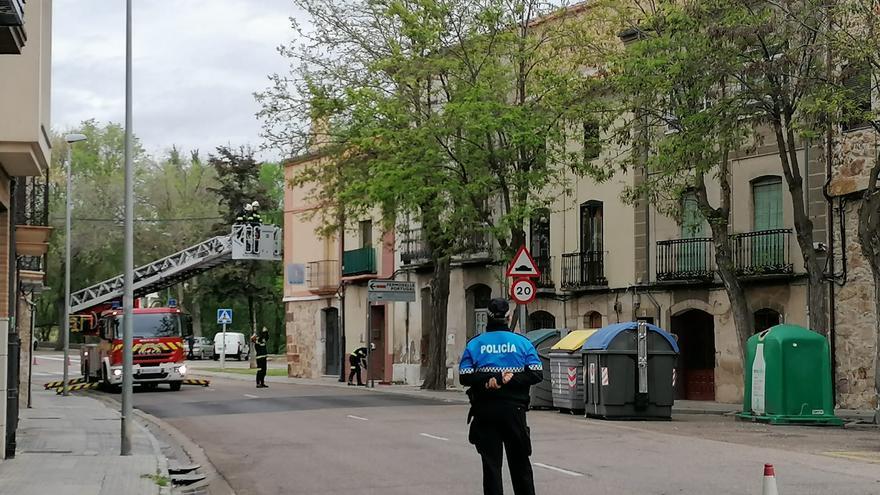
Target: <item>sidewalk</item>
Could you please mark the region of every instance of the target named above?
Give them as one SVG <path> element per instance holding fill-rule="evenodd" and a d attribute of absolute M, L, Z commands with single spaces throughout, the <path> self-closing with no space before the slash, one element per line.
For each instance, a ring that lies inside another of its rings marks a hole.
<path fill-rule="evenodd" d="M 33 409 L 21 409 L 16 458 L 0 461 L 0 495 L 149 495 L 170 493 L 170 482 L 167 471 L 167 463 L 155 438 L 144 428 L 135 422 L 133 426 L 133 456 L 119 456 L 120 440 L 120 412 L 108 408 L 101 401 L 74 394 L 64 397 L 35 386 L 33 392 Z"/>
<path fill-rule="evenodd" d="M 348 387 L 346 383 L 339 382 L 338 378 L 329 376 L 316 379 L 293 378 L 267 376 L 266 381 L 272 383 L 281 383 L 349 388 L 368 392 L 397 394 L 415 397 L 427 398 L 451 402 L 468 403 L 468 399 L 463 389 L 456 388 L 443 391 L 422 390 L 419 386 L 413 385 L 397 384 L 387 385 L 376 382 L 375 388 L 353 387 Z M 676 400 L 673 407 L 673 414 L 731 415 L 741 411 L 741 404 L 729 404 L 705 401 Z M 846 421 L 870 421 L 873 417 L 873 411 L 864 410 L 837 409 L 835 414 Z M 208 377 L 220 377 L 237 380 L 254 381 L 254 376 L 231 373 L 225 373 L 201 370 L 196 367 L 191 366 L 191 374 Z"/>

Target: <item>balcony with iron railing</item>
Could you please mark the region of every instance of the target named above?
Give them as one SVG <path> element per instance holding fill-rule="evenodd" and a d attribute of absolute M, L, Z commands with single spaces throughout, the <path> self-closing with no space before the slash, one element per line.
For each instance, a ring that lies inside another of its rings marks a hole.
<path fill-rule="evenodd" d="M 306 282 L 307 289 L 311 292 L 317 294 L 331 294 L 337 291 L 339 284 L 339 266 L 337 260 L 320 260 L 307 263 Z"/>
<path fill-rule="evenodd" d="M 793 274 L 793 265 L 790 256 L 792 229 L 772 229 L 735 234 L 732 238 L 734 260 L 737 274 L 742 277 L 755 277 L 789 275 Z"/>
<path fill-rule="evenodd" d="M 715 272 L 714 247 L 711 238 L 689 238 L 687 239 L 676 239 L 657 242 L 656 260 L 657 280 L 662 282 L 671 281 L 713 281 Z"/>
<path fill-rule="evenodd" d="M 458 239 L 456 249 L 457 254 L 453 255 L 453 261 L 461 264 L 474 263 L 482 263 L 492 261 L 494 254 L 494 240 L 488 229 L 475 231 Z M 401 263 L 412 266 L 430 264 L 432 256 L 421 227 L 403 231 L 401 243 Z"/>
<path fill-rule="evenodd" d="M 0 0 L 0 54 L 5 54 L 20 55 L 25 44 L 27 37 L 24 30 L 24 0 Z"/>
<path fill-rule="evenodd" d="M 376 274 L 377 272 L 375 250 L 372 246 L 368 246 L 362 248 L 344 251 L 343 256 L 343 261 L 342 274 L 347 277 L 352 276 Z"/>
<path fill-rule="evenodd" d="M 552 272 L 553 266 L 553 257 L 547 256 L 537 256 L 533 258 L 541 276 L 537 278 L 536 285 L 538 289 L 555 289 L 555 285 Z"/>
<path fill-rule="evenodd" d="M 729 236 L 736 273 L 739 277 L 748 278 L 772 276 L 785 276 L 793 274 L 793 264 L 790 259 L 791 229 L 774 229 L 732 234 Z M 717 268 L 714 256 L 715 249 L 711 238 L 693 238 L 657 241 L 656 264 L 657 282 L 690 281 L 698 281 L 709 282 L 714 281 Z"/>
<path fill-rule="evenodd" d="M 401 249 L 400 255 L 402 263 L 408 265 L 417 265 L 430 263 L 431 259 L 431 254 L 425 241 L 422 234 L 422 229 L 416 228 L 402 232 Z"/>
<path fill-rule="evenodd" d="M 568 290 L 587 290 L 593 288 L 602 288 L 607 287 L 608 283 L 604 273 L 604 263 L 605 253 L 602 251 L 588 251 L 584 252 L 567 253 L 562 255 L 562 288 Z"/>
<path fill-rule="evenodd" d="M 40 177 L 19 177 L 14 193 L 15 209 L 15 249 L 20 277 L 23 284 L 28 285 L 41 286 L 45 278 L 46 254 L 48 250 L 49 237 L 52 230 L 48 225 L 48 181 L 46 176 Z"/>

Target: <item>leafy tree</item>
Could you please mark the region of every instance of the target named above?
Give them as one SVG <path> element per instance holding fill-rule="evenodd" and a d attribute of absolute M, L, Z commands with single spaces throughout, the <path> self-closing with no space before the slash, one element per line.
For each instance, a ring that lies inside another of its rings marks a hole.
<path fill-rule="evenodd" d="M 446 323 L 451 258 L 472 249 L 470 239 L 492 232 L 505 258 L 525 242 L 524 224 L 535 208 L 551 202 L 543 193 L 566 184 L 565 167 L 550 167 L 551 157 L 582 170 L 585 161 L 566 151 L 572 128 L 580 129 L 588 103 L 590 80 L 583 77 L 584 53 L 572 48 L 590 38 L 580 17 L 542 3 L 527 1 L 478 3 L 428 0 L 378 2 L 317 0 L 301 0 L 297 5 L 311 16 L 310 30 L 299 30 L 304 45 L 281 50 L 294 61 L 292 74 L 272 77 L 273 86 L 260 94 L 267 139 L 300 153 L 318 148 L 327 159 L 299 176 L 295 182 L 317 184 L 313 197 L 329 207 L 321 213 L 328 232 L 345 228 L 341 220 L 378 212 L 389 230 L 408 218 L 418 225 L 433 262 L 431 301 L 433 319 L 430 331 L 426 388 L 443 389 L 446 385 Z M 543 24 L 533 22 L 535 17 L 553 13 L 558 17 Z M 311 115 L 314 125 L 308 128 L 294 116 Z"/>
<path fill-rule="evenodd" d="M 598 177 L 620 169 L 642 171 L 641 179 L 625 191 L 624 199 L 631 203 L 646 202 L 666 214 L 681 219 L 684 202 L 692 197 L 710 228 L 718 271 L 730 300 L 741 354 L 746 340 L 754 333 L 754 320 L 734 263 L 731 234 L 731 152 L 744 148 L 754 137 L 751 110 L 745 95 L 729 89 L 730 73 L 738 71 L 741 60 L 737 48 L 715 35 L 715 23 L 710 21 L 724 15 L 712 1 L 690 4 L 638 4 L 638 10 L 620 10 L 618 24 L 630 27 L 624 37 L 628 45 L 608 54 L 607 83 L 611 98 L 605 100 L 604 122 L 608 135 L 608 145 L 625 153 L 608 153 L 610 170 L 597 170 Z M 717 181 L 720 186 L 718 201 L 711 200 L 706 184 Z"/>
<path fill-rule="evenodd" d="M 270 215 L 278 216 L 279 198 L 268 195 L 270 186 L 277 195 L 280 190 L 277 183 L 272 181 L 277 177 L 277 165 L 268 166 L 264 172 L 263 165 L 256 161 L 252 150 L 245 148 L 234 150 L 227 147 L 218 147 L 215 154 L 208 155 L 208 164 L 215 170 L 218 185 L 208 189 L 215 194 L 225 220 L 215 225 L 214 229 L 217 235 L 227 234 L 246 203 L 258 202 L 261 208 L 271 205 Z M 214 269 L 208 276 L 201 278 L 202 289 L 211 295 L 213 299 L 225 305 L 242 297 L 246 302 L 248 325 L 252 333 L 258 332 L 258 315 L 266 302 L 276 308 L 272 326 L 277 331 L 279 327 L 277 313 L 281 297 L 278 288 L 279 269 L 276 263 L 268 263 L 264 261 L 239 260 Z"/>

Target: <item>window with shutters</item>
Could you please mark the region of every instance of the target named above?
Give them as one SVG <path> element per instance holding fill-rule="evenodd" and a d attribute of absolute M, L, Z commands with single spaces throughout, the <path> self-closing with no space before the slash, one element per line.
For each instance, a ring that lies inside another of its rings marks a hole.
<path fill-rule="evenodd" d="M 752 266 L 774 266 L 784 263 L 784 245 L 782 241 L 782 234 L 776 231 L 783 228 L 782 182 L 780 177 L 766 177 L 755 180 L 752 184 L 753 200 L 753 232 L 763 232 L 767 234 L 751 238 L 750 253 Z"/>
<path fill-rule="evenodd" d="M 753 231 L 767 230 L 778 229 L 783 228 L 782 195 L 782 183 L 781 178 L 773 176 L 758 179 L 752 182 L 753 202 Z"/>
<path fill-rule="evenodd" d="M 844 131 L 860 130 L 869 126 L 868 118 L 872 108 L 872 74 L 869 66 L 861 64 L 850 64 L 843 69 L 841 75 L 843 88 L 847 90 L 846 96 L 852 103 L 851 107 L 847 109 L 848 116 L 842 124 Z"/>

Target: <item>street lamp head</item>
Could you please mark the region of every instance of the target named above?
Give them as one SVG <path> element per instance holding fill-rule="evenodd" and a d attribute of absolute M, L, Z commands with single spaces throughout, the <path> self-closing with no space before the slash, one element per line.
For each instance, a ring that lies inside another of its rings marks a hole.
<path fill-rule="evenodd" d="M 69 134 L 65 136 L 65 141 L 69 144 L 70 144 L 87 140 L 87 136 L 86 136 L 82 134 Z"/>

